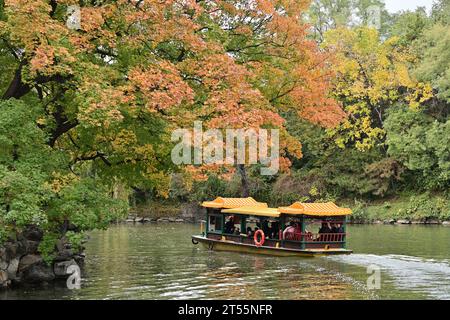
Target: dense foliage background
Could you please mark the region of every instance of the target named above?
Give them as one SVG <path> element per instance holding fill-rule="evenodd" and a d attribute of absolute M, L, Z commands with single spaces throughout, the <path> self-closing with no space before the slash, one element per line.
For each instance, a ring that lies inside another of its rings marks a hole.
<path fill-rule="evenodd" d="M 302 159 L 293 159 L 290 172 L 281 174 L 275 178 L 261 178 L 255 169 L 250 176 L 250 195 L 274 205 L 285 204 L 301 199 L 312 201 L 332 200 L 352 206 L 355 211 L 354 220 L 371 221 L 378 219 L 445 220 L 450 219 L 450 207 L 448 200 L 450 154 L 449 145 L 449 97 L 448 93 L 450 65 L 449 47 L 450 31 L 450 0 L 436 1 L 431 14 L 420 8 L 413 12 L 407 11 L 390 15 L 384 8 L 383 1 L 337 1 L 315 0 L 304 15 L 304 20 L 312 24 L 308 37 L 313 38 L 324 52 L 332 53 L 331 61 L 334 74 L 331 96 L 343 107 L 348 117 L 336 127 L 324 128 L 298 118 L 295 113 L 283 112 L 282 116 L 286 119 L 288 132 L 302 143 Z M 210 176 L 206 181 L 195 183 L 195 187 L 180 191 L 180 180 L 172 184 L 172 196 L 182 201 L 189 199 L 195 201 L 212 198 L 216 195 L 239 196 L 241 192 L 239 176 L 235 176 L 229 182 L 214 176 Z M 365 26 L 367 20 L 366 9 L 372 5 L 381 6 L 381 28 L 377 30 Z"/>

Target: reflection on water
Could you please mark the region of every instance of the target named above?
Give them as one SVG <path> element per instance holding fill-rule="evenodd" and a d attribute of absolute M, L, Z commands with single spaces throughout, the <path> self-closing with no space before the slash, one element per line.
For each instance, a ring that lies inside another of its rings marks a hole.
<path fill-rule="evenodd" d="M 36 289 L 20 289 L 0 292 L 0 298 L 8 299 L 27 298 L 52 299 L 377 299 L 381 298 L 394 299 L 433 298 L 450 299 L 450 228 L 441 227 L 351 226 L 349 248 L 356 252 L 349 256 L 314 258 L 283 258 L 220 252 L 210 252 L 199 246 L 192 245 L 190 235 L 198 232 L 198 225 L 151 224 L 134 226 L 124 225 L 115 226 L 108 230 L 93 232 L 87 246 L 86 270 L 81 290 L 70 291 L 62 285 Z M 381 290 L 366 290 L 367 266 L 377 264 L 382 270 Z"/>

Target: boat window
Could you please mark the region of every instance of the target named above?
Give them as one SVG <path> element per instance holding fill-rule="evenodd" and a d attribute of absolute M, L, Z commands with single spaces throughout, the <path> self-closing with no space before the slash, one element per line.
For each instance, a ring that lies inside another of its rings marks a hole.
<path fill-rule="evenodd" d="M 323 219 L 307 219 L 305 222 L 305 228 L 306 232 L 319 233 L 345 233 L 344 228 L 345 223 L 344 219 L 340 218 L 340 219 L 325 218 Z"/>
<path fill-rule="evenodd" d="M 294 219 L 293 217 L 286 220 L 285 227 L 282 234 L 282 238 L 286 240 L 293 241 L 301 241 L 302 239 L 302 223 L 301 219 L 295 218 Z"/>
<path fill-rule="evenodd" d="M 334 218 L 307 218 L 305 221 L 305 226 L 304 233 L 309 236 L 304 240 L 311 242 L 315 241 L 318 242 L 341 242 L 345 241 L 345 218 L 339 217 Z"/>
<path fill-rule="evenodd" d="M 224 232 L 225 234 L 229 234 L 240 235 L 241 233 L 241 218 L 237 215 L 227 215 L 229 216 L 225 216 L 225 221 Z"/>
<path fill-rule="evenodd" d="M 251 216 L 246 219 L 246 223 L 245 226 L 246 230 L 244 232 L 247 236 L 252 237 L 253 237 L 254 233 L 257 229 L 260 229 L 260 223 L 259 218 L 253 217 L 255 216 Z"/>
<path fill-rule="evenodd" d="M 222 216 L 216 215 L 213 215 L 209 216 L 209 232 L 222 232 Z"/>
<path fill-rule="evenodd" d="M 255 232 L 260 229 L 264 232 L 266 239 L 278 239 L 280 231 L 280 223 L 277 219 L 265 217 L 257 217 L 251 216 L 246 219 L 245 229 L 244 233 L 249 237 L 253 237 Z"/>

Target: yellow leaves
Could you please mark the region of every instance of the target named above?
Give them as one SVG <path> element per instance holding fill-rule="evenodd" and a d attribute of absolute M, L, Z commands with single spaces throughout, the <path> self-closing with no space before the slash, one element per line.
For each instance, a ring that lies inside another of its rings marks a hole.
<path fill-rule="evenodd" d="M 37 119 L 36 123 L 39 125 L 43 125 L 47 124 L 47 119 L 43 117 L 38 119 Z"/>
<path fill-rule="evenodd" d="M 411 109 L 416 111 L 420 109 L 421 105 L 425 102 L 431 99 L 434 95 L 432 86 L 428 83 L 418 83 L 416 87 L 410 92 L 406 98 L 407 103 L 408 102 L 409 106 Z"/>
<path fill-rule="evenodd" d="M 133 151 L 133 148 L 137 141 L 137 139 L 135 133 L 129 130 L 122 129 L 116 136 L 114 140 L 113 140 L 111 144 L 114 150 L 119 153 L 129 153 Z"/>
<path fill-rule="evenodd" d="M 80 178 L 76 175 L 72 173 L 64 174 L 57 172 L 53 172 L 52 176 L 52 180 L 50 182 L 46 182 L 46 187 L 50 188 L 54 193 L 59 193 L 62 189 L 71 184 L 75 181 L 78 181 Z"/>
<path fill-rule="evenodd" d="M 335 136 L 335 142 L 337 146 L 343 149 L 347 146 L 348 143 L 355 142 L 355 147 L 361 151 L 367 151 L 374 147 L 385 135 L 385 131 L 381 128 L 373 126 L 370 115 L 361 115 L 361 116 L 344 121 L 340 126 L 335 129 L 327 131 L 330 136 Z M 342 134 L 336 136 L 337 131 Z"/>
<path fill-rule="evenodd" d="M 400 42 L 400 38 L 397 36 L 393 36 L 387 39 L 386 39 L 384 43 L 386 47 L 390 47 L 392 48 L 396 47 L 399 43 Z"/>
<path fill-rule="evenodd" d="M 144 176 L 149 180 L 147 181 L 151 181 L 155 188 L 153 189 L 157 192 L 158 196 L 165 198 L 168 198 L 170 189 L 170 176 L 163 172 L 158 171 L 156 172 L 151 171 L 153 172 L 144 173 Z"/>
<path fill-rule="evenodd" d="M 302 150 L 302 146 L 301 142 L 296 139 L 288 134 L 286 130 L 281 130 L 280 143 L 281 141 L 281 148 L 286 150 L 292 156 L 300 160 L 303 156 Z"/>
<path fill-rule="evenodd" d="M 355 29 L 339 29 L 331 31 L 326 35 L 325 48 L 334 51 L 336 55 L 336 68 L 338 72 L 334 82 L 334 96 L 343 102 L 349 118 L 338 128 L 330 133 L 336 136 L 336 142 L 340 147 L 344 147 L 348 144 L 355 144 L 359 150 L 367 150 L 383 139 L 385 131 L 381 128 L 386 109 L 402 102 L 407 102 L 411 108 L 416 109 L 423 103 L 432 97 L 431 86 L 419 83 L 410 75 L 409 64 L 413 58 L 410 52 L 399 46 L 399 38 L 391 38 L 384 41 L 380 40 L 376 30 L 362 27 Z M 403 93 L 406 88 L 407 94 Z"/>
<path fill-rule="evenodd" d="M 394 63 L 394 68 L 393 72 L 395 73 L 398 83 L 395 84 L 398 86 L 412 87 L 416 85 L 416 83 L 412 78 L 410 74 L 408 66 L 406 63 L 407 61 L 404 60 L 400 63 Z"/>
<path fill-rule="evenodd" d="M 151 163 L 154 159 L 154 150 L 152 144 L 139 144 L 138 138 L 134 132 L 130 130 L 123 129 L 112 137 L 110 144 L 112 149 L 112 153 L 123 158 L 123 161 L 130 164 L 136 164 L 138 160 L 141 161 L 146 161 L 146 163 L 148 159 Z M 148 170 L 153 170 L 153 165 L 152 167 L 148 161 L 149 166 L 147 168 Z M 154 171 L 147 171 L 152 172 Z"/>
<path fill-rule="evenodd" d="M 320 195 L 320 193 L 317 187 L 316 186 L 312 186 L 309 192 L 310 195 L 314 197 L 316 197 Z"/>
<path fill-rule="evenodd" d="M 0 36 L 3 36 L 7 34 L 8 32 L 8 24 L 6 22 L 2 21 L 0 21 Z"/>

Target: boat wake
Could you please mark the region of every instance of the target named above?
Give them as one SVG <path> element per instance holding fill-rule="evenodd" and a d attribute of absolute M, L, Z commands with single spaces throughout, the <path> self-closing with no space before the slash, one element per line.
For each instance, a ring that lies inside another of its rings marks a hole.
<path fill-rule="evenodd" d="M 396 287 L 400 289 L 409 290 L 425 294 L 433 298 L 450 300 L 450 265 L 448 261 L 429 259 L 400 255 L 384 255 L 354 254 L 347 256 L 332 256 L 327 258 L 335 261 L 364 267 L 368 267 L 374 265 L 379 267 L 382 273 L 387 274 L 389 279 L 385 280 L 382 275 L 382 282 L 389 281 Z"/>

